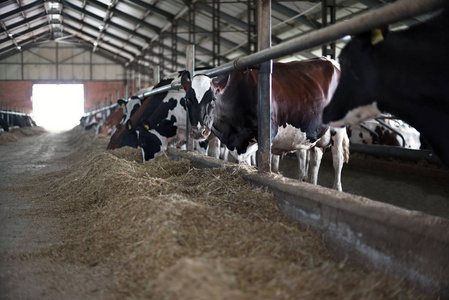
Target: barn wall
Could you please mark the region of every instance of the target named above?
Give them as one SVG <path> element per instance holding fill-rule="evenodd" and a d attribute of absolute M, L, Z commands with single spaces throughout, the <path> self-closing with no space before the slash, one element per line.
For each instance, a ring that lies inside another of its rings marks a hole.
<path fill-rule="evenodd" d="M 126 72 L 124 66 L 95 53 L 85 48 L 75 46 L 71 44 L 65 44 L 50 42 L 17 53 L 6 58 L 0 61 L 0 80 L 56 80 L 60 81 L 67 80 L 110 80 L 114 81 L 126 79 Z"/>
<path fill-rule="evenodd" d="M 40 81 L 36 80 L 32 81 L 12 80 L 10 81 L 0 81 L 0 109 L 18 111 L 28 113 L 32 113 L 32 90 L 33 84 L 69 84 L 71 83 L 84 84 L 84 108 L 85 112 L 116 102 L 117 99 L 124 98 L 125 86 L 124 81 Z"/>
<path fill-rule="evenodd" d="M 32 113 L 32 84 L 61 84 L 80 83 L 84 84 L 85 96 L 85 112 L 113 103 L 118 99 L 130 95 L 139 88 L 135 83 L 126 84 L 127 81 L 132 80 L 138 76 L 129 76 L 130 72 L 126 70 L 124 66 L 95 53 L 89 49 L 71 44 L 48 42 L 32 48 L 19 52 L 0 61 L 0 109 L 8 109 L 28 113 Z"/>
<path fill-rule="evenodd" d="M 31 113 L 32 109 L 32 104 L 31 100 L 32 92 L 33 81 L 0 81 L 0 110 L 11 110 L 23 112 L 27 113 Z"/>
<path fill-rule="evenodd" d="M 119 99 L 124 97 L 125 85 L 123 81 L 88 81 L 84 83 L 85 105 L 85 112 L 111 104 L 115 103 Z"/>

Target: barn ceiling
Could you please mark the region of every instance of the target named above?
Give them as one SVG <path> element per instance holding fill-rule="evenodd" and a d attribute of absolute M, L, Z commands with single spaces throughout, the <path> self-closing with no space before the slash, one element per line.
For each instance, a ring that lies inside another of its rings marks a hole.
<path fill-rule="evenodd" d="M 185 49 L 188 44 L 195 44 L 196 54 L 195 59 L 197 67 L 212 67 L 256 51 L 256 29 L 255 12 L 256 0 L 246 0 L 98 0 L 81 1 L 73 0 L 10 0 L 0 3 L 0 60 L 30 48 L 37 47 L 51 41 L 83 47 L 129 68 L 133 68 L 144 74 L 150 74 L 152 66 L 159 65 L 164 73 L 185 68 Z M 272 0 L 272 44 L 275 45 L 322 27 L 321 1 L 280 1 Z M 393 1 L 381 0 L 335 0 L 336 21 L 340 22 L 375 7 Z M 296 59 L 310 58 L 323 55 L 320 47 L 292 55 Z M 419 20 L 415 19 L 394 25 L 398 27 L 408 25 Z M 337 41 L 337 54 L 345 42 Z"/>

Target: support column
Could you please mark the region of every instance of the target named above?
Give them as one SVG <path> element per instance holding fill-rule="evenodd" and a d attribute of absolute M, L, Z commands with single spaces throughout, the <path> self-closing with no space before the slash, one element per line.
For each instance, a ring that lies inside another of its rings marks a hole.
<path fill-rule="evenodd" d="M 193 78 L 194 74 L 195 62 L 194 57 L 195 59 L 195 45 L 187 45 L 186 50 L 186 70 L 190 73 L 190 77 Z M 191 125 L 190 125 L 188 109 L 186 105 L 186 147 L 187 151 L 193 151 L 193 142 L 190 138 Z"/>
<path fill-rule="evenodd" d="M 258 77 L 258 144 L 259 148 L 258 163 L 258 169 L 260 173 L 271 172 L 271 107 L 272 85 L 272 60 L 260 63 L 260 67 Z M 271 47 L 271 0 L 258 0 L 258 51 Z"/>
<path fill-rule="evenodd" d="M 247 45 L 247 54 L 250 54 L 255 52 L 257 48 L 257 11 L 255 0 L 247 0 L 247 9 L 248 29 L 247 40 L 248 38 Z"/>
<path fill-rule="evenodd" d="M 220 1 L 218 0 L 213 0 L 212 7 L 212 25 L 213 47 L 212 51 L 213 59 L 213 63 L 212 63 L 214 67 L 220 66 L 221 62 L 220 57 L 221 48 L 220 43 Z"/>
<path fill-rule="evenodd" d="M 335 0 L 322 0 L 322 26 L 325 27 L 336 23 L 336 4 Z M 335 59 L 336 55 L 336 45 L 335 41 L 330 43 L 322 45 L 322 55 L 325 56 L 329 56 L 331 59 Z M 329 15 L 329 19 L 328 21 L 328 17 Z"/>

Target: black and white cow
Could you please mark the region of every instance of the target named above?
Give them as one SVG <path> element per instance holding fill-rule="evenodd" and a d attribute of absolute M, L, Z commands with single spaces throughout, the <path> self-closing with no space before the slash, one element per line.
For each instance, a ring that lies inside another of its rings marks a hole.
<path fill-rule="evenodd" d="M 338 83 L 340 73 L 338 67 L 331 61 L 324 59 L 311 59 L 313 60 L 285 63 L 277 63 L 273 64 L 272 89 L 272 153 L 279 155 L 303 149 L 311 149 L 311 163 L 309 180 L 316 185 L 318 175 L 318 171 L 324 149 L 332 146 L 333 159 L 335 172 L 334 188 L 341 190 L 341 170 L 344 161 L 348 159 L 349 151 L 349 143 L 345 129 L 334 129 L 322 123 L 322 110 L 328 103 Z M 190 79 L 190 75 L 186 72 L 181 81 L 186 93 L 187 105 L 189 109 L 189 116 L 195 135 L 206 137 L 212 132 L 231 150 L 236 150 L 238 154 L 245 154 L 249 146 L 257 142 L 257 87 L 258 79 L 257 70 L 251 70 L 244 71 L 233 71 L 228 74 L 212 78 L 202 75 L 197 75 Z"/>
<path fill-rule="evenodd" d="M 118 105 L 122 107 L 123 109 L 123 114 L 122 119 L 120 123 L 122 124 L 126 124 L 126 123 L 131 117 L 140 107 L 145 99 L 142 99 L 136 96 L 132 96 L 132 97 L 126 100 L 122 99 L 117 100 Z"/>
<path fill-rule="evenodd" d="M 137 135 L 135 129 L 131 124 L 140 124 L 143 119 L 149 119 L 153 113 L 162 102 L 168 93 L 166 92 L 150 96 L 143 100 L 143 102 L 140 107 L 136 112 L 131 115 L 128 121 L 117 128 L 116 132 L 112 135 L 109 143 L 106 149 L 115 149 L 120 148 L 126 146 L 137 148 L 138 144 Z M 170 84 L 174 78 L 167 78 L 160 81 L 155 87 L 156 88 Z"/>
<path fill-rule="evenodd" d="M 135 130 L 137 134 L 138 145 L 142 151 L 144 161 L 156 158 L 157 157 L 166 151 L 170 143 L 184 144 L 186 140 L 186 122 L 185 93 L 181 91 L 172 90 L 168 92 L 163 100 L 148 119 L 143 119 L 140 123 L 136 124 Z"/>
<path fill-rule="evenodd" d="M 342 74 L 340 82 L 331 102 L 325 109 L 323 113 L 323 123 L 329 123 L 333 126 L 344 126 L 359 123 L 370 118 L 377 117 L 382 112 L 388 112 L 403 120 L 415 128 L 425 137 L 436 153 L 448 167 L 449 165 L 449 100 L 447 89 L 449 81 L 449 2 L 444 10 L 430 20 L 401 31 L 385 33 L 379 39 L 379 31 L 368 32 L 352 39 L 341 52 L 340 59 Z"/>

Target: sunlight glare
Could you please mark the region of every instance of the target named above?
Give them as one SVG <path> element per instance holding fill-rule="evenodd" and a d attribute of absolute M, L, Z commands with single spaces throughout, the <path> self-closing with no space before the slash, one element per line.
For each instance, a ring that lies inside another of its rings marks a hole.
<path fill-rule="evenodd" d="M 79 120 L 84 113 L 84 88 L 83 84 L 33 84 L 33 111 L 34 119 L 38 125 L 43 127 L 48 130 L 53 131 L 59 131 L 68 130 L 79 124 Z"/>

